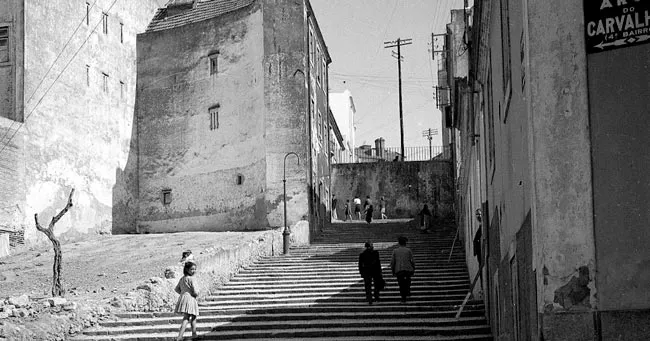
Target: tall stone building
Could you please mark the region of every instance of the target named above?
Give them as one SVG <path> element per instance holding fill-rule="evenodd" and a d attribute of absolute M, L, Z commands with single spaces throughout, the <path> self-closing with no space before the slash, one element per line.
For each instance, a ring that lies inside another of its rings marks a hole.
<path fill-rule="evenodd" d="M 123 191 L 116 184 L 124 169 L 130 149 L 135 98 L 136 34 L 143 32 L 164 0 L 115 1 L 110 0 L 0 0 L 0 202 L 0 227 L 30 241 L 45 237 L 34 228 L 33 213 L 39 213 L 46 220 L 63 207 L 71 187 L 75 188 L 74 209 L 57 224 L 55 232 L 63 238 L 94 232 L 111 231 L 113 194 Z"/>
<path fill-rule="evenodd" d="M 457 192 L 459 226 L 463 233 L 470 273 L 483 275 L 474 293 L 485 295 L 493 334 L 500 340 L 650 340 L 650 265 L 650 237 L 648 233 L 650 180 L 648 151 L 650 123 L 645 117 L 650 107 L 650 58 L 650 1 L 538 1 L 484 0 L 474 2 L 473 18 L 464 25 L 450 25 L 452 35 L 464 37 L 459 44 L 446 47 L 448 57 L 457 61 L 469 50 L 469 74 L 452 78 L 452 125 L 459 134 Z M 475 218 L 476 209 L 482 210 L 482 222 Z"/>
<path fill-rule="evenodd" d="M 269 0 L 218 0 L 186 1 L 174 0 L 159 10 L 145 32 L 138 36 L 138 78 L 133 150 L 122 185 L 131 190 L 119 199 L 119 216 L 128 218 L 116 226 L 122 232 L 216 231 L 261 229 L 283 225 L 283 177 L 286 172 L 287 217 L 289 226 L 300 226 L 316 232 L 328 219 L 330 178 L 327 67 L 331 61 L 309 1 Z M 291 151 L 300 157 L 300 165 L 293 154 L 285 158 Z"/>

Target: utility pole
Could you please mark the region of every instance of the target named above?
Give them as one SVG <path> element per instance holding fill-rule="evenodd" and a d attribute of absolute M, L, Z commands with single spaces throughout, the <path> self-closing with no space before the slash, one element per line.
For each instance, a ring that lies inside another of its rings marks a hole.
<path fill-rule="evenodd" d="M 439 130 L 430 128 L 422 132 L 422 136 L 428 139 L 429 143 L 430 160 L 431 158 L 432 160 L 432 140 L 433 136 L 438 134 L 438 131 Z"/>
<path fill-rule="evenodd" d="M 386 48 L 390 48 L 397 47 L 397 56 L 396 56 L 398 64 L 398 75 L 399 97 L 399 108 L 400 122 L 401 152 L 401 157 L 404 162 L 404 140 L 403 117 L 402 94 L 401 62 L 402 61 L 401 52 L 401 46 L 408 45 L 412 44 L 412 39 L 405 39 L 397 38 L 397 40 L 395 41 L 384 42 Z"/>

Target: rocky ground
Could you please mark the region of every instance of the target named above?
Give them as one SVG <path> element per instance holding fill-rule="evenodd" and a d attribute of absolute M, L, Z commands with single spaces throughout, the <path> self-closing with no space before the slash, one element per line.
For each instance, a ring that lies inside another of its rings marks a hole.
<path fill-rule="evenodd" d="M 168 310 L 175 298 L 169 295 L 170 289 L 174 286 L 181 271 L 179 261 L 183 250 L 190 249 L 197 258 L 241 245 L 261 238 L 262 232 L 223 232 L 219 233 L 183 233 L 152 235 L 100 235 L 88 240 L 62 245 L 63 263 L 62 283 L 66 293 L 64 299 L 51 299 L 53 252 L 50 245 L 24 250 L 5 258 L 0 258 L 0 340 L 63 340 L 102 319 L 110 319 L 112 312 L 134 310 Z M 228 278 L 215 278 L 209 286 L 216 287 Z"/>

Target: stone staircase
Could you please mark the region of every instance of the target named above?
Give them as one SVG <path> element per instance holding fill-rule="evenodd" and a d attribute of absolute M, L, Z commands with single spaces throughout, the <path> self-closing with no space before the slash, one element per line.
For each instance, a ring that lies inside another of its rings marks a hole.
<path fill-rule="evenodd" d="M 368 227 L 365 223 L 340 223 L 327 227 L 311 246 L 291 249 L 290 255 L 263 258 L 241 271 L 228 283 L 200 304 L 201 314 L 197 323 L 199 340 L 409 340 L 492 340 L 482 301 L 469 301 L 460 317 L 456 320 L 455 315 L 469 288 L 468 272 L 465 265 L 463 248 L 457 245 L 450 262 L 447 261 L 455 230 L 449 229 L 422 235 L 405 221 L 380 221 Z M 76 340 L 173 340 L 179 330 L 180 318 L 172 313 L 123 313 L 117 321 L 105 322 L 98 328 L 87 330 Z M 369 306 L 365 299 L 363 280 L 359 277 L 357 263 L 365 240 L 372 240 L 380 255 L 387 284 L 379 302 Z M 412 282 L 412 295 L 406 304 L 400 303 L 397 282 L 390 272 L 389 262 L 399 234 L 409 237 L 408 246 L 413 250 L 416 264 L 416 272 Z"/>

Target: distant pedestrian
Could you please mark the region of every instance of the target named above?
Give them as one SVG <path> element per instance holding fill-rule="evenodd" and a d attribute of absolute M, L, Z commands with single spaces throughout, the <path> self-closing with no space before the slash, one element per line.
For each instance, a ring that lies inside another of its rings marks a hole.
<path fill-rule="evenodd" d="M 424 205 L 423 209 L 419 212 L 420 218 L 420 229 L 422 233 L 427 233 L 430 224 L 431 214 L 427 204 L 424 204 Z"/>
<path fill-rule="evenodd" d="M 380 199 L 380 207 L 381 219 L 387 219 L 386 210 L 386 202 L 384 197 L 383 195 Z"/>
<path fill-rule="evenodd" d="M 401 302 L 405 303 L 407 298 L 410 294 L 411 277 L 413 276 L 415 269 L 415 265 L 412 252 L 406 245 L 408 239 L 401 235 L 398 239 L 399 246 L 393 252 L 390 265 L 391 267 L 392 273 L 397 279 L 400 291 L 401 298 Z"/>
<path fill-rule="evenodd" d="M 349 199 L 347 200 L 346 200 L 344 212 L 345 216 L 344 221 L 347 221 L 348 219 L 352 220 L 352 214 L 351 216 L 352 208 Z"/>
<path fill-rule="evenodd" d="M 183 340 L 183 335 L 187 326 L 188 322 L 191 324 L 192 337 L 197 338 L 196 327 L 196 319 L 199 314 L 199 310 L 197 300 L 198 293 L 193 276 L 195 274 L 197 267 L 194 262 L 189 261 L 185 263 L 183 271 L 184 275 L 179 281 L 175 289 L 176 293 L 180 294 L 180 295 L 175 308 L 175 313 L 179 314 L 183 314 L 183 318 L 177 340 Z"/>
<path fill-rule="evenodd" d="M 374 250 L 373 245 L 369 240 L 365 244 L 365 250 L 360 254 L 358 266 L 359 268 L 359 272 L 364 281 L 365 293 L 368 304 L 373 305 L 373 290 L 372 286 L 374 281 L 374 301 L 379 301 L 380 297 L 380 291 L 384 289 L 385 283 L 382 275 L 382 271 L 380 259 L 378 251 Z"/>
<path fill-rule="evenodd" d="M 475 215 L 478 223 L 478 227 L 473 240 L 473 252 L 477 259 L 479 266 L 482 266 L 483 259 L 482 258 L 482 249 L 481 251 L 482 245 L 482 212 L 480 208 L 475 211 Z"/>
<path fill-rule="evenodd" d="M 361 220 L 361 201 L 359 197 L 357 196 L 355 196 L 353 200 L 354 206 L 354 211 L 355 215 L 357 218 L 357 220 Z"/>
<path fill-rule="evenodd" d="M 396 155 L 394 159 L 393 158 L 393 162 L 398 162 L 399 160 L 399 156 Z"/>
<path fill-rule="evenodd" d="M 337 211 L 337 206 L 338 200 L 334 194 L 332 197 L 332 201 L 331 214 L 332 220 L 338 220 Z"/>
<path fill-rule="evenodd" d="M 364 209 L 365 219 L 368 224 L 370 224 L 372 220 L 373 208 L 372 202 L 369 195 L 368 197 L 367 195 L 364 205 Z"/>

